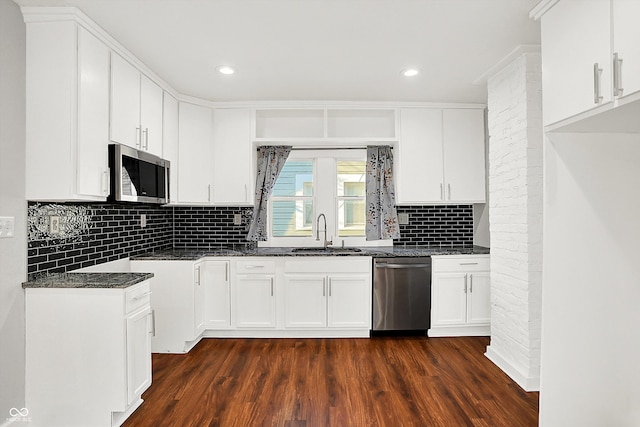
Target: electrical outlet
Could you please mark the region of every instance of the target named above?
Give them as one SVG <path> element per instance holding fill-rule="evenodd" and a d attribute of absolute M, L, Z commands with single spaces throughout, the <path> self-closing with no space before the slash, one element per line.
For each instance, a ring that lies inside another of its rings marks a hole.
<path fill-rule="evenodd" d="M 398 220 L 400 225 L 405 225 L 409 224 L 409 214 L 407 213 L 399 213 L 398 216 Z"/>
<path fill-rule="evenodd" d="M 60 232 L 60 217 L 56 215 L 53 215 L 49 217 L 50 222 L 49 225 L 49 233 L 52 234 L 59 234 Z"/>
<path fill-rule="evenodd" d="M 14 237 L 14 229 L 15 217 L 0 217 L 0 238 L 10 238 Z"/>
<path fill-rule="evenodd" d="M 234 214 L 234 218 L 233 223 L 235 225 L 242 225 L 242 215 L 240 214 Z"/>
<path fill-rule="evenodd" d="M 145 228 L 147 224 L 147 221 L 146 214 L 141 214 L 140 217 L 140 224 L 142 228 Z"/>

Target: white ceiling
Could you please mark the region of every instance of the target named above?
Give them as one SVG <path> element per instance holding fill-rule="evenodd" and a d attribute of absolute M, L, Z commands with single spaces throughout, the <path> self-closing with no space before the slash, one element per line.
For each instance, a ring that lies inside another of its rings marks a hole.
<path fill-rule="evenodd" d="M 15 0 L 22 5 L 54 5 L 77 6 L 180 93 L 214 101 L 271 101 L 288 100 L 351 101 L 486 102 L 486 85 L 472 83 L 520 44 L 537 45 L 540 39 L 539 24 L 527 16 L 538 0 Z M 222 64 L 234 65 L 239 71 L 234 77 L 218 75 L 214 68 Z M 401 76 L 400 71 L 409 66 L 421 68 L 422 74 L 411 79 Z"/>

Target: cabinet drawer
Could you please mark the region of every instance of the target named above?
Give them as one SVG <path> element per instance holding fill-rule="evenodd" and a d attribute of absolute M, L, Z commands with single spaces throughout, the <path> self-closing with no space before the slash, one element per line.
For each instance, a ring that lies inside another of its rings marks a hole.
<path fill-rule="evenodd" d="M 146 305 L 150 305 L 150 298 L 151 294 L 150 281 L 146 281 L 132 287 L 125 292 L 125 312 L 129 313 L 137 309 Z"/>
<path fill-rule="evenodd" d="M 431 258 L 433 262 L 432 267 L 434 272 L 444 272 L 448 271 L 461 272 L 489 271 L 490 267 L 490 259 L 488 255 L 482 255 L 478 256 L 466 256 L 462 257 L 456 256 L 435 256 Z"/>
<path fill-rule="evenodd" d="M 237 260 L 235 263 L 235 270 L 236 274 L 254 274 L 275 273 L 275 260 L 251 259 L 247 260 Z"/>
<path fill-rule="evenodd" d="M 357 257 L 347 256 L 345 257 L 295 257 L 286 259 L 285 264 L 285 273 L 370 273 L 372 268 L 371 257 Z"/>

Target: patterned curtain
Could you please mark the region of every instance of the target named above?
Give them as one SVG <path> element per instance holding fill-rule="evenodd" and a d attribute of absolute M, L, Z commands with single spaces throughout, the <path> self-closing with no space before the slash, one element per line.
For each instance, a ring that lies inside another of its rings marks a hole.
<path fill-rule="evenodd" d="M 366 240 L 398 239 L 400 234 L 395 201 L 395 196 L 393 180 L 393 157 L 391 147 L 387 146 L 367 146 L 366 182 Z"/>
<path fill-rule="evenodd" d="M 258 149 L 257 174 L 255 193 L 255 202 L 253 216 L 247 237 L 247 241 L 264 241 L 268 240 L 267 225 L 267 215 L 268 201 L 275 183 L 291 151 L 291 146 L 263 146 Z"/>

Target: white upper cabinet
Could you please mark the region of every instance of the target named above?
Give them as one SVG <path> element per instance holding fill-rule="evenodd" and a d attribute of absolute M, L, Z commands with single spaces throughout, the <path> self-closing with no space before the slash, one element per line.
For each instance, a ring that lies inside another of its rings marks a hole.
<path fill-rule="evenodd" d="M 190 204 L 210 204 L 212 200 L 213 170 L 213 140 L 212 109 L 192 104 L 181 102 L 179 106 L 179 140 L 178 175 L 178 202 Z"/>
<path fill-rule="evenodd" d="M 614 62 L 617 57 L 619 62 L 614 65 L 614 90 L 619 89 L 618 96 L 626 96 L 640 91 L 640 25 L 638 25 L 638 19 L 640 16 L 640 1 L 636 0 L 612 0 L 613 42 Z"/>
<path fill-rule="evenodd" d="M 255 155 L 251 140 L 251 121 L 252 112 L 248 109 L 214 109 L 213 114 L 213 175 L 212 202 L 216 204 L 237 205 L 253 205 L 255 176 L 253 170 Z"/>
<path fill-rule="evenodd" d="M 561 0 L 546 13 L 541 21 L 542 47 L 542 73 L 544 93 L 543 100 L 543 118 L 545 126 L 589 110 L 612 100 L 612 63 L 610 47 L 610 0 L 591 0 L 587 1 L 569 0 Z"/>
<path fill-rule="evenodd" d="M 164 91 L 163 110 L 163 134 L 162 157 L 170 162 L 170 175 L 169 179 L 170 189 L 170 202 L 178 202 L 178 172 L 179 166 L 178 162 L 179 142 L 178 117 L 178 101 L 168 93 Z"/>
<path fill-rule="evenodd" d="M 108 160 L 107 155 L 109 116 L 109 48 L 94 36 L 74 22 L 52 22 L 27 23 L 26 78 L 26 199 L 31 200 L 106 200 L 108 193 Z"/>
<path fill-rule="evenodd" d="M 398 194 L 398 201 L 402 203 L 419 203 L 436 201 L 441 202 L 444 194 L 443 181 L 442 114 L 442 109 L 416 108 L 405 108 L 400 110 L 400 141 L 395 170 L 397 178 Z"/>
<path fill-rule="evenodd" d="M 111 58 L 111 118 L 110 137 L 111 141 L 149 152 L 158 156 L 162 156 L 162 132 L 163 94 L 162 89 L 119 55 L 112 53 Z"/>
<path fill-rule="evenodd" d="M 484 113 L 481 109 L 444 109 L 443 114 L 444 185 L 445 202 L 482 202 L 486 201 L 485 176 L 485 136 Z"/>
<path fill-rule="evenodd" d="M 485 186 L 485 131 L 483 110 L 478 108 L 469 109 L 403 108 L 400 112 L 400 135 L 398 163 L 396 170 L 398 178 L 398 204 L 449 203 L 482 203 L 486 201 Z"/>

